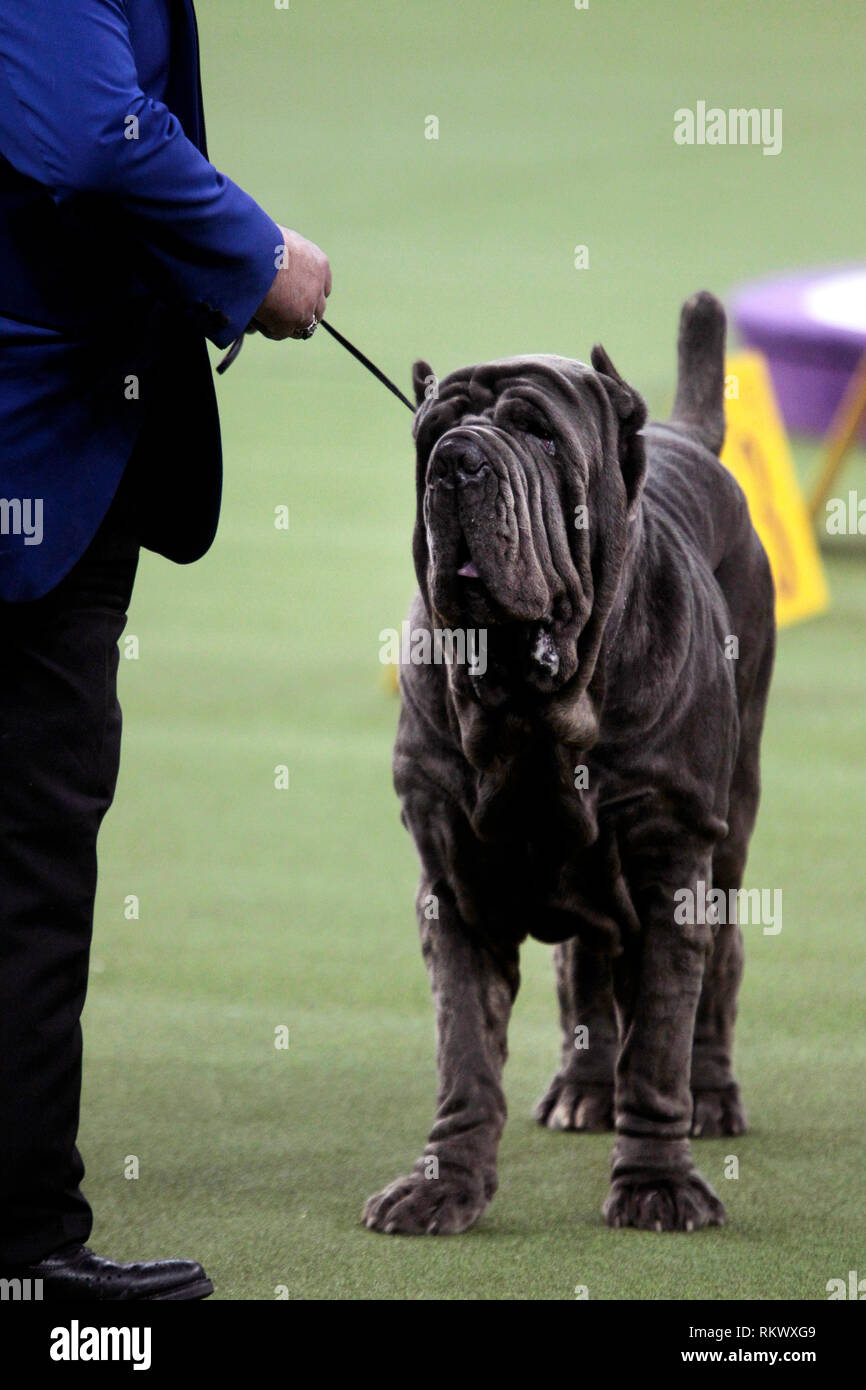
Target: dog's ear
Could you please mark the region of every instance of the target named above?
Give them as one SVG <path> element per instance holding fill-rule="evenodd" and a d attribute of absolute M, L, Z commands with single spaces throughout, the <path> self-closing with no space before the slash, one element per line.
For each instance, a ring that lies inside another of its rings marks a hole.
<path fill-rule="evenodd" d="M 619 420 L 619 459 L 629 503 L 633 503 L 639 494 L 642 485 L 646 467 L 644 444 L 640 432 L 647 419 L 647 409 L 643 398 L 620 375 L 603 346 L 597 344 L 592 348 L 591 359 L 592 365 L 598 374 Z"/>
<path fill-rule="evenodd" d="M 436 377 L 431 366 L 424 359 L 419 359 L 414 362 L 412 370 L 412 380 L 416 403 L 419 407 L 427 399 L 435 397 L 438 385 Z"/>

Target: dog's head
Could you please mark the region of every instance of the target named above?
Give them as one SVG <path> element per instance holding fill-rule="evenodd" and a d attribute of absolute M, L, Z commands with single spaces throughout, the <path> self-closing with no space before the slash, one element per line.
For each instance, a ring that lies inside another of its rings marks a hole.
<path fill-rule="evenodd" d="M 486 707 L 529 707 L 556 695 L 578 700 L 586 690 L 596 665 L 604 627 L 615 599 L 645 471 L 642 429 L 647 413 L 641 397 L 624 382 L 601 347 L 593 349 L 591 366 L 556 356 L 523 356 L 460 369 L 438 383 L 425 361 L 414 365 L 418 493 L 414 551 L 417 579 L 434 625 L 487 630 L 489 657 L 485 674 L 449 673 L 460 693 Z"/>

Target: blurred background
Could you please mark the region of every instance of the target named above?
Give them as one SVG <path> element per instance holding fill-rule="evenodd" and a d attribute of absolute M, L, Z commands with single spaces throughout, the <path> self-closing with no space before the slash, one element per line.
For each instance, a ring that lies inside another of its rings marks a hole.
<path fill-rule="evenodd" d="M 380 630 L 400 625 L 412 593 L 413 455 L 408 412 L 321 332 L 307 345 L 252 340 L 220 385 L 226 472 L 222 527 L 211 554 L 186 571 L 144 554 L 129 622 L 140 656 L 120 661 L 126 740 L 117 802 L 103 830 L 81 1137 L 98 1247 L 125 1256 L 188 1254 L 204 1260 L 222 1298 L 569 1299 L 582 1283 L 593 1298 L 824 1298 L 827 1279 L 866 1270 L 864 1172 L 864 886 L 866 592 L 863 538 L 823 539 L 831 605 L 825 615 L 783 630 L 764 748 L 764 796 L 747 883 L 784 889 L 784 930 L 775 937 L 747 927 L 738 1073 L 754 1127 L 746 1138 L 698 1143 L 699 1164 L 727 1204 L 731 1223 L 723 1232 L 661 1237 L 602 1226 L 610 1137 L 549 1134 L 529 1117 L 557 1062 L 558 1029 L 549 949 L 530 942 L 512 1028 L 500 1194 L 474 1233 L 448 1241 L 387 1240 L 359 1225 L 363 1199 L 412 1165 L 427 1134 L 434 1097 L 432 1014 L 414 919 L 415 857 L 389 780 L 397 704 L 378 659 Z M 598 339 L 658 415 L 671 406 L 679 304 L 698 287 L 729 298 L 742 283 L 784 271 L 863 260 L 865 10 L 856 0 L 666 4 L 415 0 L 290 0 L 200 0 L 198 11 L 211 159 L 279 219 L 316 241 L 330 254 L 335 279 L 329 318 L 405 387 L 414 356 L 426 356 L 439 374 L 477 360 L 539 350 L 586 359 Z M 675 145 L 673 112 L 696 104 L 783 109 L 783 152 Z M 819 460 L 819 439 L 792 441 L 807 492 Z M 857 453 L 843 483 L 866 497 L 866 466 Z M 126 1156 L 139 1157 L 139 1179 L 124 1178 Z M 277 766 L 289 768 L 289 790 L 274 789 Z M 724 1178 L 728 1154 L 739 1157 L 739 1179 Z M 289 507 L 289 531 L 274 527 L 277 507 Z M 575 269 L 575 246 L 588 247 L 588 268 Z M 289 1048 L 274 1047 L 277 1028 L 289 1028 Z"/>

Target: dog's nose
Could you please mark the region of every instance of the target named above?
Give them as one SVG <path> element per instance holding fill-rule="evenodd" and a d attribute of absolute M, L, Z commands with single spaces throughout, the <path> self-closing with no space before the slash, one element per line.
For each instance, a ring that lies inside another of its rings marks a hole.
<path fill-rule="evenodd" d="M 475 481 L 487 467 L 487 462 L 478 444 L 468 435 L 455 434 L 451 437 L 447 436 L 438 444 L 435 452 L 439 473 L 453 472 L 459 481 Z"/>

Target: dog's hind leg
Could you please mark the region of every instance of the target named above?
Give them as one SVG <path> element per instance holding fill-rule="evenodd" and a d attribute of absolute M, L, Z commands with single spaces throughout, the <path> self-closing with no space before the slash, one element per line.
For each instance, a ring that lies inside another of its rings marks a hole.
<path fill-rule="evenodd" d="M 678 382 L 671 424 L 678 426 L 716 455 L 720 453 L 725 435 L 724 390 L 726 319 L 723 307 L 715 297 L 702 290 L 686 301 L 681 310 L 678 344 Z"/>
<path fill-rule="evenodd" d="M 541 1124 L 555 1130 L 600 1131 L 613 1129 L 614 1078 L 618 1041 L 609 953 L 591 948 L 576 937 L 555 947 L 554 958 L 562 1037 L 562 1056 L 560 1068 L 534 1111 L 534 1118 Z"/>
<path fill-rule="evenodd" d="M 720 926 L 706 970 L 696 1020 L 691 1075 L 693 1106 L 691 1133 L 693 1137 L 714 1137 L 744 1133 L 747 1127 L 747 1118 L 732 1068 L 737 999 L 744 963 L 743 939 L 739 925 L 734 921 Z M 734 861 L 714 859 L 713 888 L 723 890 L 729 898 L 731 890 L 738 890 L 742 881 L 742 861 L 739 866 Z"/>
<path fill-rule="evenodd" d="M 747 1129 L 747 1117 L 733 1073 L 733 1052 L 738 993 L 744 969 L 743 937 L 734 912 L 728 912 L 728 920 L 719 927 L 706 968 L 696 1021 L 691 1074 L 693 1109 L 691 1133 L 695 1138 L 742 1134 Z M 713 888 L 724 891 L 726 903 L 733 906 L 742 883 L 748 843 L 757 810 L 758 795 L 757 768 L 752 769 L 747 758 L 737 767 L 731 797 L 729 837 L 717 847 L 713 860 Z"/>
<path fill-rule="evenodd" d="M 743 881 L 749 842 L 757 815 L 760 792 L 759 745 L 774 654 L 774 640 L 770 632 L 763 648 L 747 654 L 738 672 L 739 681 L 746 686 L 738 754 L 731 785 L 728 817 L 729 835 L 716 846 L 713 859 L 713 888 L 724 891 L 728 908 L 726 924 L 720 925 L 706 969 L 696 1020 L 691 1079 L 693 1099 L 692 1136 L 711 1137 L 744 1133 L 748 1120 L 732 1070 L 737 998 L 744 967 L 743 936 L 736 917 L 737 894 Z"/>

